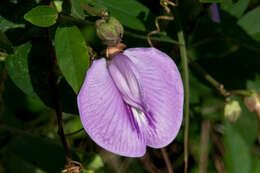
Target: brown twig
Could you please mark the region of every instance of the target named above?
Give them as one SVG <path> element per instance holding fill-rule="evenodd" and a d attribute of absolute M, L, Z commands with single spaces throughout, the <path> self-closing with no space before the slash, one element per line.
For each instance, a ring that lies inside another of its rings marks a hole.
<path fill-rule="evenodd" d="M 203 120 L 202 125 L 201 131 L 200 146 L 200 154 L 199 171 L 201 173 L 207 173 L 208 159 L 208 155 L 209 143 L 210 137 L 211 125 L 209 120 Z"/>
<path fill-rule="evenodd" d="M 162 154 L 166 165 L 167 167 L 168 173 L 173 173 L 173 168 L 170 161 L 169 157 L 167 153 L 166 148 L 162 148 L 161 151 Z"/>
<path fill-rule="evenodd" d="M 144 166 L 149 173 L 160 173 L 161 171 L 153 164 L 149 154 L 148 151 L 141 159 L 140 157 L 140 161 L 144 164 Z"/>
<path fill-rule="evenodd" d="M 213 141 L 215 146 L 218 150 L 221 155 L 223 156 L 225 152 L 225 150 L 220 138 L 220 136 L 215 132 L 212 133 Z"/>
<path fill-rule="evenodd" d="M 2 96 L 4 88 L 4 83 L 7 76 L 6 71 L 5 65 L 3 65 L 0 78 L 0 116 L 2 113 L 4 108 L 3 104 L 3 100 Z"/>
<path fill-rule="evenodd" d="M 62 111 L 61 104 L 59 98 L 59 93 L 57 83 L 57 76 L 55 72 L 57 67 L 56 64 L 57 61 L 56 56 L 52 43 L 50 35 L 49 29 L 47 29 L 48 45 L 48 47 L 50 55 L 50 64 L 51 68 L 49 76 L 50 83 L 52 96 L 53 101 L 55 110 L 56 112 L 58 127 L 58 134 L 60 137 L 65 153 L 67 163 L 66 164 L 66 169 L 65 169 L 61 172 L 64 172 L 73 173 L 73 172 L 82 170 L 82 166 L 79 162 L 72 160 L 71 154 L 69 149 L 69 145 L 68 144 L 64 133 L 62 115 Z"/>
<path fill-rule="evenodd" d="M 226 173 L 225 169 L 224 164 L 220 156 L 216 154 L 213 154 L 213 156 L 214 164 L 218 173 Z"/>
<path fill-rule="evenodd" d="M 219 135 L 214 131 L 212 129 L 212 137 L 214 145 L 217 149 L 218 150 L 213 153 L 213 158 L 216 169 L 218 173 L 226 173 L 226 171 L 224 163 L 222 159 L 220 158 L 224 156 L 225 150 L 224 146 L 221 140 Z"/>
<path fill-rule="evenodd" d="M 120 165 L 120 167 L 118 169 L 118 173 L 123 173 L 127 172 L 128 167 L 129 168 L 131 161 L 131 159 L 126 158 Z"/>
<path fill-rule="evenodd" d="M 59 98 L 58 88 L 56 83 L 57 79 L 56 72 L 55 74 L 56 62 L 56 57 L 54 49 L 52 45 L 49 29 L 47 29 L 48 45 L 48 47 L 50 55 L 50 64 L 51 68 L 49 76 L 50 83 L 51 87 L 52 97 L 54 103 L 54 107 L 56 112 L 58 127 L 58 134 L 60 137 L 65 152 L 67 163 L 68 165 L 72 160 L 68 145 L 67 141 L 64 134 L 62 118 L 62 113 L 61 104 Z"/>

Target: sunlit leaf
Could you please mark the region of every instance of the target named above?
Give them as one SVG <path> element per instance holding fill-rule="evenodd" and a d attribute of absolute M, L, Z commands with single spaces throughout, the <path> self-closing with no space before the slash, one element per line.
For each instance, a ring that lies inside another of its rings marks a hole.
<path fill-rule="evenodd" d="M 27 21 L 37 26 L 44 27 L 48 27 L 56 23 L 57 17 L 58 19 L 58 14 L 55 9 L 50 7 L 50 6 L 45 5 L 41 5 L 34 8 L 25 14 L 24 17 Z"/>
<path fill-rule="evenodd" d="M 73 27 L 61 27 L 57 29 L 55 36 L 55 48 L 59 66 L 64 76 L 67 81 L 71 86 L 74 90 L 77 94 L 83 82 L 86 71 L 88 69 L 89 63 L 89 57 L 87 47 L 84 38 L 79 30 L 76 26 L 71 26 Z"/>

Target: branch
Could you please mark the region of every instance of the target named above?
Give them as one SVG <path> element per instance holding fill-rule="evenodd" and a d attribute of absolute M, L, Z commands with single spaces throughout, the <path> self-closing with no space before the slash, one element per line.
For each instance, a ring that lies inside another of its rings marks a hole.
<path fill-rule="evenodd" d="M 3 98 L 2 98 L 4 87 L 4 83 L 7 76 L 6 71 L 5 65 L 3 65 L 0 78 L 0 116 L 2 113 L 4 108 L 3 103 Z"/>
<path fill-rule="evenodd" d="M 201 65 L 195 62 L 190 59 L 189 60 L 189 64 L 209 82 L 212 86 L 216 88 L 221 95 L 225 97 L 228 97 L 232 95 L 249 96 L 251 95 L 251 91 L 245 90 L 230 90 L 230 91 L 225 89 L 223 84 L 220 83 L 209 74 L 205 71 Z"/>
<path fill-rule="evenodd" d="M 207 173 L 208 160 L 208 156 L 209 150 L 208 152 L 209 146 L 210 134 L 211 128 L 211 124 L 209 120 L 203 120 L 202 123 L 201 133 L 200 144 L 200 154 L 199 171 L 201 173 Z"/>
<path fill-rule="evenodd" d="M 210 75 L 197 63 L 189 59 L 189 64 L 197 70 L 207 81 L 219 91 L 219 93 L 225 97 L 230 95 L 230 93 L 229 92 L 225 90 L 224 85 L 221 84 L 217 81 Z"/>
<path fill-rule="evenodd" d="M 144 155 L 146 156 L 141 157 L 140 160 L 144 165 L 144 166 L 149 173 L 160 173 L 161 171 L 153 164 L 149 154 L 148 152 Z"/>
<path fill-rule="evenodd" d="M 182 44 L 179 46 L 180 52 L 181 60 L 183 68 L 183 72 L 184 90 L 185 91 L 184 98 L 184 120 L 185 118 L 184 127 L 184 163 L 185 161 L 184 173 L 188 173 L 188 145 L 189 127 L 189 89 L 189 74 L 188 61 L 185 43 L 185 40 L 181 24 L 179 20 L 179 17 L 177 13 L 176 18 L 178 29 L 177 35 L 179 43 Z"/>
<path fill-rule="evenodd" d="M 168 173 L 173 173 L 173 169 L 168 155 L 166 149 L 167 148 L 162 148 L 161 151 L 165 162 L 167 167 Z"/>

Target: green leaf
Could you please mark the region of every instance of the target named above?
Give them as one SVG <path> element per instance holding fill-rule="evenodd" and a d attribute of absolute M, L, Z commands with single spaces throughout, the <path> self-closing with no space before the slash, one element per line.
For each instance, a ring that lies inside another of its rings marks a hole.
<path fill-rule="evenodd" d="M 48 27 L 56 23 L 56 21 L 58 17 L 58 15 L 55 9 L 50 7 L 50 6 L 45 5 L 41 5 L 32 9 L 24 15 L 24 18 L 29 22 L 37 26 L 44 27 Z"/>
<path fill-rule="evenodd" d="M 34 173 L 47 173 L 26 161 L 22 158 L 18 156 L 10 151 L 8 152 L 6 152 L 5 155 L 3 162 L 4 162 L 6 169 L 9 173 L 17 173 L 17 170 L 19 170 L 19 173 L 29 173 L 27 172 Z"/>
<path fill-rule="evenodd" d="M 83 161 L 84 159 L 84 166 L 89 169 L 94 170 L 96 170 L 100 168 L 104 167 L 104 162 L 100 156 L 98 154 L 90 152 L 91 153 L 88 153 L 85 155 Z"/>
<path fill-rule="evenodd" d="M 80 117 L 78 116 L 72 115 L 70 116 L 74 116 L 73 119 L 70 120 L 66 122 L 66 125 L 64 127 L 64 132 L 67 134 L 72 133 L 78 130 L 83 128 L 82 124 L 80 120 Z M 75 134 L 70 137 L 71 138 L 75 138 L 73 139 L 83 137 L 85 135 L 85 131 L 83 129 L 82 131 Z"/>
<path fill-rule="evenodd" d="M 246 142 L 238 132 L 234 129 L 230 123 L 226 122 L 226 127 L 224 137 L 225 153 L 224 157 L 226 168 L 228 173 L 251 173 L 252 171 L 252 160 L 250 156 L 250 152 L 248 144 Z"/>
<path fill-rule="evenodd" d="M 46 39 L 37 37 L 39 38 L 35 39 L 31 42 L 32 46 L 32 48 L 30 52 L 28 61 L 29 67 L 29 71 L 33 88 L 34 90 L 44 103 L 46 105 L 50 107 L 55 108 L 55 103 L 53 102 L 52 89 L 50 83 L 50 64 L 49 60 L 50 56 L 49 51 L 48 42 Z M 60 71 L 57 71 L 59 80 L 57 82 L 58 88 L 62 110 L 64 112 L 78 114 L 77 107 L 76 94 L 66 81 L 64 77 L 60 73 Z M 56 68 L 57 70 L 58 68 L 58 64 Z"/>
<path fill-rule="evenodd" d="M 87 47 L 84 38 L 78 28 L 74 26 L 70 27 L 61 27 L 57 29 L 55 36 L 55 48 L 59 66 L 64 76 L 67 81 L 71 86 L 75 92 L 77 94 L 83 82 L 86 71 L 88 69 L 89 65 L 89 57 Z"/>
<path fill-rule="evenodd" d="M 54 0 L 53 2 L 55 6 L 55 7 L 59 13 L 62 12 L 62 7 L 63 1 L 59 0 Z M 72 2 L 74 2 L 73 0 Z"/>
<path fill-rule="evenodd" d="M 242 16 L 247 8 L 249 4 L 249 0 L 238 0 L 237 2 L 233 2 L 233 0 L 222 0 L 221 7 L 224 10 L 233 16 L 237 17 L 238 18 Z"/>
<path fill-rule="evenodd" d="M 29 163 L 42 169 L 49 173 L 57 173 L 64 169 L 65 163 L 66 163 L 64 151 L 62 147 L 52 142 L 47 138 L 35 137 L 27 135 L 23 135 L 12 139 L 8 146 L 9 151 L 11 151 L 18 156 Z"/>
<path fill-rule="evenodd" d="M 259 18 L 260 14 L 260 7 L 259 7 L 250 11 L 243 16 L 238 22 L 239 25 L 254 39 L 260 41 L 260 22 Z"/>
<path fill-rule="evenodd" d="M 111 15 L 118 19 L 122 24 L 130 28 L 143 31 L 146 29 L 144 24 L 143 21 L 146 20 L 149 12 L 149 9 L 145 6 L 143 5 L 139 2 L 135 0 L 119 0 L 121 1 L 115 0 L 97 0 L 98 3 L 102 4 L 108 8 L 111 13 Z M 143 18 L 142 20 L 138 17 L 143 16 Z"/>
<path fill-rule="evenodd" d="M 77 1 L 73 0 L 75 1 L 71 1 L 71 15 L 74 17 L 78 18 L 83 19 L 87 16 L 84 12 L 82 5 L 86 3 L 88 1 L 84 0 L 75 0 Z"/>
<path fill-rule="evenodd" d="M 260 171 L 260 158 L 258 157 L 254 157 L 253 160 L 254 165 L 252 173 L 259 173 Z"/>
<path fill-rule="evenodd" d="M 19 28 L 23 28 L 25 26 L 24 24 L 20 24 L 14 23 L 6 19 L 1 16 L 0 17 L 0 31 L 4 32 L 8 30 L 9 29 Z"/>
<path fill-rule="evenodd" d="M 13 50 L 13 46 L 11 42 L 9 40 L 5 33 L 0 31 L 0 49 L 2 49 L 6 51 L 7 53 L 11 53 Z"/>
<path fill-rule="evenodd" d="M 35 98 L 38 98 L 37 94 L 35 93 L 32 85 L 31 78 L 29 72 L 28 62 L 28 58 L 31 48 L 31 44 L 29 43 L 27 43 L 20 46 L 15 49 L 15 54 L 7 56 L 6 61 L 6 67 L 8 74 L 12 80 L 16 85 L 19 88 L 26 94 Z"/>
<path fill-rule="evenodd" d="M 95 2 L 97 1 L 91 0 L 76 0 L 71 2 L 71 15 L 78 18 L 83 19 L 89 14 L 89 15 L 94 16 L 102 16 L 102 12 L 103 13 L 108 11 L 106 7 L 105 8 L 102 4 Z"/>

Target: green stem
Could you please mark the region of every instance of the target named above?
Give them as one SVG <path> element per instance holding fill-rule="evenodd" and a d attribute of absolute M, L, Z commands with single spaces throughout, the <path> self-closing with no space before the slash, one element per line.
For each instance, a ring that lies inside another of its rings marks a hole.
<path fill-rule="evenodd" d="M 183 71 L 184 90 L 184 116 L 185 120 L 184 131 L 184 160 L 185 164 L 184 173 L 187 173 L 188 171 L 188 145 L 189 127 L 189 74 L 188 61 L 185 43 L 185 40 L 181 24 L 178 19 L 180 17 L 176 16 L 176 18 L 178 29 L 177 35 L 178 39 L 179 44 L 180 42 L 179 50 L 180 48 L 181 63 L 182 61 Z"/>
<path fill-rule="evenodd" d="M 219 91 L 219 93 L 225 97 L 230 95 L 230 93 L 226 90 L 225 89 L 223 85 L 221 84 L 210 75 L 197 63 L 191 60 L 189 60 L 189 64 L 199 72 L 207 81 Z"/>
<path fill-rule="evenodd" d="M 232 95 L 249 96 L 253 93 L 249 90 L 227 90 L 225 89 L 223 84 L 220 83 L 216 80 L 209 74 L 197 63 L 189 59 L 189 64 L 199 73 L 214 87 L 219 91 L 219 93 L 225 97 L 228 97 Z"/>
<path fill-rule="evenodd" d="M 250 96 L 252 93 L 252 91 L 250 90 L 232 90 L 230 91 L 231 95 L 235 95 L 246 96 Z"/>

